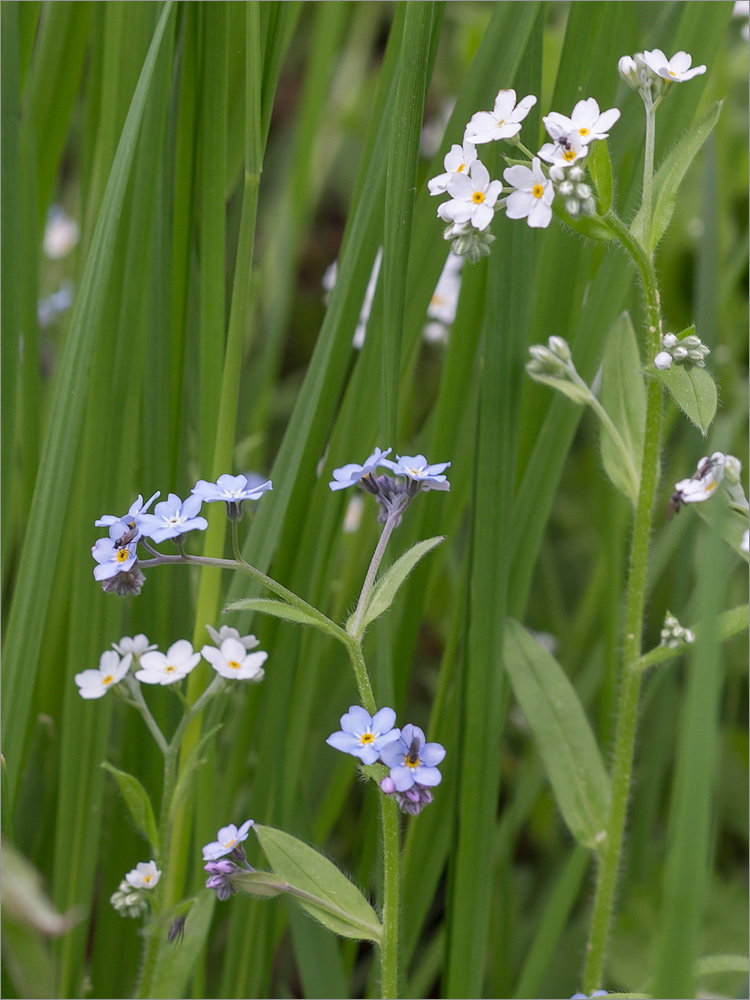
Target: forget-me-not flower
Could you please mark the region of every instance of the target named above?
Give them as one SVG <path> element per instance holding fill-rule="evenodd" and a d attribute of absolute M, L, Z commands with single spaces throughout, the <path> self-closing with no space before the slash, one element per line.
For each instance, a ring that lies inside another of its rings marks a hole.
<path fill-rule="evenodd" d="M 538 99 L 533 95 L 528 95 L 516 104 L 516 92 L 512 89 L 498 91 L 492 112 L 475 112 L 465 129 L 464 142 L 480 144 L 500 139 L 510 139 L 520 132 L 522 122 Z"/>
<path fill-rule="evenodd" d="M 88 669 L 74 676 L 74 680 L 79 689 L 79 693 L 82 698 L 89 700 L 103 697 L 111 687 L 118 683 L 128 673 L 132 660 L 132 654 L 128 653 L 121 659 L 117 652 L 109 650 L 101 654 L 99 665 L 99 669 Z"/>
<path fill-rule="evenodd" d="M 325 742 L 334 748 L 359 758 L 365 764 L 373 764 L 378 760 L 382 747 L 396 740 L 400 734 L 400 729 L 394 729 L 396 715 L 393 709 L 387 707 L 379 710 L 373 717 L 362 706 L 350 706 L 348 713 L 343 714 L 340 720 L 341 730 L 331 734 Z"/>
<path fill-rule="evenodd" d="M 486 230 L 490 225 L 494 217 L 495 205 L 502 192 L 502 182 L 498 180 L 490 180 L 490 175 L 485 165 L 479 160 L 475 160 L 470 167 L 469 175 L 456 173 L 447 183 L 447 190 L 451 197 L 450 201 L 442 203 L 438 208 L 438 216 L 446 222 L 463 223 L 470 223 L 473 228 L 480 231 Z"/>
<path fill-rule="evenodd" d="M 137 515 L 146 513 L 151 505 L 160 495 L 160 491 L 156 491 L 144 504 L 142 495 L 139 494 L 135 501 L 132 503 L 126 515 L 119 517 L 111 515 L 104 515 L 95 521 L 95 526 L 110 526 L 118 522 L 124 522 L 128 528 L 132 528 L 136 527 L 136 523 L 135 519 Z"/>
<path fill-rule="evenodd" d="M 123 544 L 116 544 L 121 541 L 123 521 L 117 521 L 110 525 L 109 533 L 110 537 L 98 539 L 92 548 L 92 555 L 98 565 L 94 569 L 94 576 L 97 581 L 103 581 L 130 570 L 137 560 L 137 544 L 135 540 L 130 540 Z"/>
<path fill-rule="evenodd" d="M 231 853 L 243 842 L 248 838 L 250 829 L 254 824 L 254 820 L 250 819 L 243 823 L 239 829 L 233 824 L 220 828 L 217 835 L 217 840 L 208 844 L 203 847 L 203 861 L 214 861 Z"/>
<path fill-rule="evenodd" d="M 396 462 L 386 461 L 382 463 L 389 468 L 397 475 L 403 476 L 418 484 L 424 490 L 432 489 L 445 491 L 450 489 L 450 484 L 447 480 L 446 476 L 442 474 L 452 463 L 447 462 L 429 465 L 424 455 L 415 456 L 398 456 Z"/>
<path fill-rule="evenodd" d="M 133 637 L 122 637 L 118 643 L 112 643 L 113 648 L 122 656 L 130 652 L 134 657 L 140 657 L 143 653 L 148 652 L 157 648 L 157 644 L 149 642 L 147 635 L 140 633 Z"/>
<path fill-rule="evenodd" d="M 259 645 L 259 641 L 255 635 L 249 634 L 245 636 L 241 636 L 238 629 L 223 624 L 218 630 L 207 624 L 205 627 L 215 646 L 219 649 L 224 641 L 230 638 L 240 641 L 247 651 L 253 649 Z"/>
<path fill-rule="evenodd" d="M 363 465 L 352 463 L 333 470 L 333 480 L 329 484 L 330 490 L 335 491 L 340 490 L 356 484 L 363 478 L 372 474 L 379 465 L 388 465 L 384 460 L 392 449 L 388 448 L 382 452 L 377 446 L 374 452 L 366 459 Z"/>
<path fill-rule="evenodd" d="M 125 879 L 134 889 L 153 889 L 158 883 L 161 876 L 161 872 L 157 867 L 155 861 L 151 861 L 138 863 L 135 869 L 126 874 Z"/>
<path fill-rule="evenodd" d="M 249 653 L 241 641 L 233 638 L 223 640 L 219 649 L 214 646 L 204 645 L 200 653 L 211 665 L 215 671 L 225 678 L 258 682 L 264 678 L 264 671 L 261 666 L 268 657 L 267 652 L 261 651 Z"/>
<path fill-rule="evenodd" d="M 180 639 L 171 645 L 165 654 L 157 650 L 146 652 L 140 657 L 140 668 L 135 675 L 141 683 L 167 685 L 180 681 L 190 673 L 200 660 L 200 653 L 194 652 L 192 644 L 187 639 Z"/>
<path fill-rule="evenodd" d="M 205 530 L 208 525 L 207 519 L 197 514 L 202 504 L 202 498 L 194 494 L 188 497 L 184 502 L 175 494 L 170 493 L 168 499 L 156 505 L 153 514 L 138 515 L 136 519 L 137 527 L 144 536 L 152 539 L 157 544 L 169 538 L 175 538 L 191 530 Z"/>
<path fill-rule="evenodd" d="M 578 135 L 582 143 L 586 145 L 595 140 L 606 139 L 609 134 L 609 130 L 620 118 L 620 111 L 615 107 L 601 113 L 597 102 L 594 98 L 578 101 L 569 117 L 556 112 L 552 112 L 543 118 L 544 125 L 551 137 L 556 141 L 562 136 Z"/>
<path fill-rule="evenodd" d="M 691 68 L 692 62 L 692 56 L 684 51 L 679 51 L 669 60 L 663 51 L 658 49 L 644 51 L 635 55 L 636 64 L 640 59 L 653 74 L 669 82 L 685 82 L 696 76 L 706 72 L 706 66 L 702 65 Z"/>
<path fill-rule="evenodd" d="M 430 195 L 438 195 L 446 192 L 448 183 L 453 176 L 467 172 L 477 157 L 474 145 L 469 141 L 465 141 L 463 145 L 453 144 L 444 159 L 445 173 L 438 175 L 427 182 Z"/>
<path fill-rule="evenodd" d="M 390 776 L 397 792 L 404 792 L 415 784 L 428 787 L 434 787 L 440 783 L 442 776 L 436 765 L 444 759 L 446 751 L 441 744 L 434 742 L 426 743 L 423 729 L 408 723 L 402 730 L 399 739 L 382 747 L 380 755 L 382 760 L 390 769 Z"/>
<path fill-rule="evenodd" d="M 228 517 L 238 520 L 242 517 L 242 503 L 246 500 L 259 500 L 265 491 L 272 490 L 272 484 L 270 480 L 254 486 L 245 475 L 234 476 L 227 474 L 220 475 L 216 483 L 199 480 L 193 488 L 191 493 L 207 503 L 222 501 L 226 503 Z"/>
<path fill-rule="evenodd" d="M 506 214 L 508 218 L 515 219 L 526 218 L 530 228 L 547 228 L 552 218 L 552 205 L 555 195 L 553 183 L 544 175 L 539 158 L 534 156 L 531 168 L 518 164 L 506 168 L 503 173 L 504 180 L 515 189 L 509 196 L 506 203 Z"/>

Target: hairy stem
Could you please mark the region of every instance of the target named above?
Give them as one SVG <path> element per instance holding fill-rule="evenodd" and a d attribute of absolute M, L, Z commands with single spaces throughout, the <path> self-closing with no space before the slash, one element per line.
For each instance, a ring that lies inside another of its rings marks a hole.
<path fill-rule="evenodd" d="M 381 814 L 383 838 L 384 865 L 383 922 L 383 934 L 381 946 L 381 995 L 384 1000 L 392 1000 L 398 996 L 398 937 L 400 874 L 399 819 L 396 801 L 388 796 L 381 795 Z"/>
<path fill-rule="evenodd" d="M 400 508 L 388 516 L 376 549 L 371 560 L 358 602 L 351 628 L 351 634 L 357 638 L 361 638 L 362 624 L 368 600 L 381 562 L 390 537 L 401 517 L 402 509 Z"/>

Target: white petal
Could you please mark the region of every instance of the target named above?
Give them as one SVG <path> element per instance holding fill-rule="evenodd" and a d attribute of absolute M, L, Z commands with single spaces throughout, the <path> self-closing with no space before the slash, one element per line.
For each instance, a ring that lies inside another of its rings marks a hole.
<path fill-rule="evenodd" d="M 525 190 L 530 190 L 534 183 L 534 177 L 531 169 L 521 164 L 517 164 L 507 168 L 503 172 L 503 178 L 509 184 L 518 189 Z"/>
<path fill-rule="evenodd" d="M 494 104 L 493 112 L 496 117 L 500 119 L 508 119 L 515 107 L 516 103 L 516 93 L 514 89 L 508 90 L 500 90 L 497 95 Z"/>
<path fill-rule="evenodd" d="M 489 172 L 484 164 L 480 160 L 476 160 L 471 167 L 471 178 L 478 190 L 485 191 L 489 183 L 490 179 Z"/>

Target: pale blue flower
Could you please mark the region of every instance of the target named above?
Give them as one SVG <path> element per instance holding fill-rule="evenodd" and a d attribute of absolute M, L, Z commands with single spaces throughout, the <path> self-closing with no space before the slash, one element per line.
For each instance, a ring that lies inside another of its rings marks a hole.
<path fill-rule="evenodd" d="M 588 995 L 581 993 L 577 993 L 572 996 L 570 1000 L 589 1000 L 589 998 L 597 998 L 601 997 L 608 996 L 608 991 L 598 990 L 591 993 L 593 994 Z"/>
<path fill-rule="evenodd" d="M 424 490 L 450 490 L 450 484 L 442 473 L 450 466 L 450 462 L 440 463 L 433 465 L 429 465 L 424 455 L 415 456 L 398 456 L 396 462 L 386 461 L 381 463 L 392 470 L 397 475 L 403 476 L 417 483 Z"/>
<path fill-rule="evenodd" d="M 110 526 L 115 523 L 120 521 L 124 522 L 130 528 L 135 527 L 135 517 L 140 514 L 145 514 L 148 510 L 150 506 L 160 495 L 160 491 L 157 491 L 144 503 L 140 494 L 131 505 L 126 515 L 119 517 L 111 515 L 104 515 L 95 521 L 95 526 Z"/>
<path fill-rule="evenodd" d="M 202 498 L 193 494 L 183 502 L 177 495 L 170 493 L 168 500 L 157 504 L 153 514 L 138 515 L 136 519 L 137 526 L 143 536 L 151 538 L 154 542 L 159 543 L 169 538 L 174 538 L 192 530 L 205 530 L 209 524 L 204 517 L 197 516 L 202 504 Z"/>
<path fill-rule="evenodd" d="M 239 830 L 233 823 L 221 828 L 218 832 L 216 841 L 203 846 L 203 861 L 214 861 L 231 853 L 243 842 L 248 838 L 250 829 L 254 824 L 254 820 L 250 819 L 243 823 Z"/>
<path fill-rule="evenodd" d="M 383 763 L 390 768 L 390 776 L 397 792 L 404 792 L 415 784 L 428 787 L 434 787 L 440 783 L 442 776 L 436 765 L 444 759 L 446 751 L 440 743 L 425 743 L 425 734 L 420 728 L 408 723 L 401 732 L 399 739 L 384 746 L 380 754 Z"/>
<path fill-rule="evenodd" d="M 340 723 L 342 728 L 327 738 L 326 743 L 334 748 L 357 757 L 366 764 L 372 764 L 377 761 L 382 747 L 396 740 L 399 736 L 401 730 L 393 728 L 396 717 L 394 710 L 386 707 L 380 710 L 372 717 L 365 709 L 359 706 L 350 706 L 349 712 L 341 716 Z"/>
<path fill-rule="evenodd" d="M 136 547 L 136 541 L 130 540 L 125 544 L 117 544 L 122 535 L 123 521 L 115 521 L 110 527 L 109 533 L 111 537 L 98 539 L 91 550 L 94 558 L 98 564 L 94 569 L 94 576 L 97 581 L 103 581 L 130 570 L 137 560 Z"/>
<path fill-rule="evenodd" d="M 391 463 L 384 460 L 391 451 L 391 447 L 382 452 L 377 446 L 374 452 L 368 457 L 363 465 L 352 463 L 333 470 L 333 480 L 329 484 L 330 490 L 335 491 L 357 484 L 363 477 L 368 476 L 381 464 L 390 467 Z"/>
<path fill-rule="evenodd" d="M 252 485 L 245 475 L 232 476 L 228 474 L 220 475 L 216 483 L 199 480 L 193 488 L 191 493 L 198 496 L 205 502 L 223 501 L 237 504 L 245 500 L 258 500 L 265 491 L 272 490 L 272 484 L 270 480 L 258 485 Z"/>

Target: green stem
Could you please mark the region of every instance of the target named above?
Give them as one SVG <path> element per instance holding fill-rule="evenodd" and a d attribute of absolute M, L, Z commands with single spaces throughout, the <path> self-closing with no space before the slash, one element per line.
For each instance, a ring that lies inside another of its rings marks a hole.
<path fill-rule="evenodd" d="M 167 742 L 160 728 L 153 717 L 146 703 L 139 684 L 133 675 L 129 674 L 126 677 L 126 682 L 132 698 L 132 703 L 140 713 L 153 736 L 162 753 L 166 754 L 168 746 Z"/>
<path fill-rule="evenodd" d="M 661 384 L 653 378 L 648 385 L 645 435 L 639 493 L 636 507 L 628 575 L 623 664 L 612 773 L 612 798 L 605 839 L 599 855 L 596 887 L 584 977 L 584 991 L 588 994 L 600 988 L 620 862 L 632 773 L 641 679 L 641 650 L 652 514 L 658 480 L 658 460 L 661 434 L 662 400 Z M 659 294 L 653 265 L 639 245 L 632 255 L 640 273 L 645 298 L 648 329 L 647 351 L 653 352 L 660 339 L 661 323 Z M 618 236 L 624 227 L 617 217 L 608 213 L 607 219 Z M 631 234 L 620 240 L 629 251 L 633 241 Z"/>
<path fill-rule="evenodd" d="M 370 714 L 374 715 L 377 709 L 367 667 L 364 658 L 359 640 L 347 636 L 346 647 L 354 671 L 355 679 L 363 706 Z"/>
<path fill-rule="evenodd" d="M 381 947 L 381 995 L 384 1000 L 392 1000 L 398 996 L 398 935 L 400 880 L 399 820 L 397 804 L 392 798 L 383 794 L 381 798 L 381 812 L 384 858 L 383 932 Z"/>
<path fill-rule="evenodd" d="M 361 640 L 362 624 L 368 600 L 389 539 L 394 529 L 401 519 L 403 508 L 400 508 L 390 514 L 387 520 L 375 551 L 371 560 L 358 602 L 351 628 L 351 633 L 356 639 Z"/>
<path fill-rule="evenodd" d="M 718 625 L 718 637 L 721 642 L 725 641 L 748 628 L 748 621 L 749 609 L 747 603 L 725 611 L 719 616 Z M 641 657 L 639 668 L 643 671 L 656 664 L 663 663 L 681 656 L 689 650 L 689 644 L 684 643 L 676 649 L 665 646 L 657 646 Z M 692 631 L 697 635 L 696 629 L 700 631 L 700 626 L 693 626 Z"/>
<path fill-rule="evenodd" d="M 653 185 L 655 134 L 655 115 L 656 105 L 650 106 L 646 105 L 646 131 L 642 201 L 641 243 L 650 253 L 651 243 L 651 228 L 653 205 Z"/>

